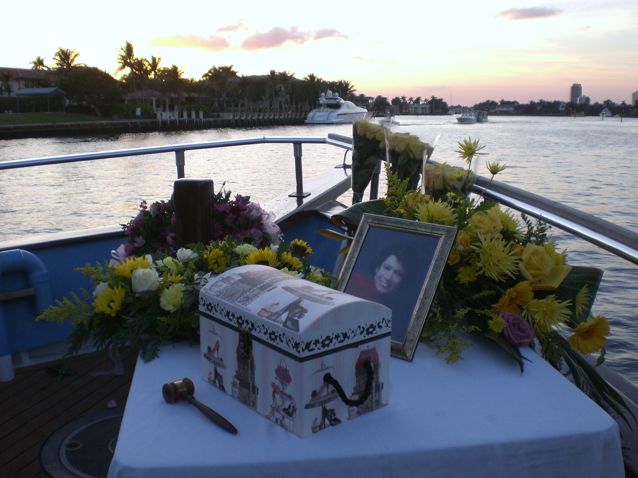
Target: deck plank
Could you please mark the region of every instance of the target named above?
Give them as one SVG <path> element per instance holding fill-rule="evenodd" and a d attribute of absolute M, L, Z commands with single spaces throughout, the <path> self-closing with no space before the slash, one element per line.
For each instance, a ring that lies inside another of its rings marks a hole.
<path fill-rule="evenodd" d="M 51 434 L 68 422 L 85 414 L 100 410 L 104 410 L 113 403 L 122 409 L 125 405 L 137 355 L 135 351 L 123 352 L 124 374 L 92 375 L 111 369 L 112 363 L 105 352 L 97 352 L 75 357 L 71 360 L 72 374 L 67 376 L 51 374 L 51 367 L 60 365 L 61 361 L 17 369 L 15 379 L 10 382 L 0 383 L 0 476 L 34 478 L 47 477 L 40 464 L 40 448 Z"/>

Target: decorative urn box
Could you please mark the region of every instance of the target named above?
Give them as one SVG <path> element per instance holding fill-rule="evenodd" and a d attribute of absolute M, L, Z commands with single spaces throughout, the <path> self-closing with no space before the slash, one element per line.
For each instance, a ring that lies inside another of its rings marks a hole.
<path fill-rule="evenodd" d="M 267 266 L 248 265 L 232 269 L 212 279 L 200 292 L 201 373 L 207 381 L 286 429 L 304 437 L 387 404 L 389 393 L 389 372 L 391 321 L 391 310 L 383 305 L 362 299 L 301 279 Z"/>

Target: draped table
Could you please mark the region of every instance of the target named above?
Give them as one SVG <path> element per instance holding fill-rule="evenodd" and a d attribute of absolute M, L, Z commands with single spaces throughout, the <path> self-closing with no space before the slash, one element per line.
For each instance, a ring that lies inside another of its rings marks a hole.
<path fill-rule="evenodd" d="M 138 359 L 108 478 L 233 477 L 441 477 L 530 477 L 622 478 L 624 474 L 618 426 L 614 420 L 531 349 L 524 349 L 525 370 L 522 374 L 514 362 L 489 344 L 478 341 L 464 353 L 463 360 L 451 365 L 425 345 L 419 345 L 412 363 L 392 358 L 390 365 L 391 396 L 389 405 L 306 438 L 299 438 L 204 381 L 200 376 L 200 355 L 198 346 L 179 344 L 162 347 L 159 358 L 146 363 Z M 238 428 L 240 434 L 232 435 L 211 423 L 192 406 L 186 403 L 168 404 L 162 399 L 162 384 L 188 376 L 195 383 L 195 397 L 226 417 Z"/>

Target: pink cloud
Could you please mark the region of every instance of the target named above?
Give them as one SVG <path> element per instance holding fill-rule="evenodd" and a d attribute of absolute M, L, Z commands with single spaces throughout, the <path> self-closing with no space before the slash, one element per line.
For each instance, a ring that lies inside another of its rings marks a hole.
<path fill-rule="evenodd" d="M 217 29 L 218 32 L 234 32 L 243 29 L 243 26 L 241 22 L 236 24 L 224 26 Z"/>
<path fill-rule="evenodd" d="M 542 18 L 550 17 L 558 15 L 563 12 L 562 10 L 542 7 L 532 7 L 528 8 L 521 8 L 509 9 L 501 12 L 497 15 L 512 20 L 520 20 Z"/>
<path fill-rule="evenodd" d="M 301 32 L 300 33 L 296 27 L 294 27 L 289 30 L 279 27 L 275 27 L 265 33 L 257 33 L 245 39 L 242 44 L 242 47 L 249 50 L 253 50 L 277 47 L 282 45 L 287 42 L 304 43 L 308 38 L 308 34 Z"/>
<path fill-rule="evenodd" d="M 346 34 L 340 32 L 334 29 L 322 29 L 316 31 L 313 36 L 315 40 L 318 40 L 328 38 L 349 38 Z"/>
<path fill-rule="evenodd" d="M 153 39 L 151 44 L 155 46 L 181 48 L 197 48 L 212 51 L 220 51 L 226 49 L 230 46 L 229 42 L 225 39 L 219 36 L 212 36 L 204 37 L 192 35 L 187 35 L 185 36 L 179 35 L 174 36 L 160 37 Z"/>

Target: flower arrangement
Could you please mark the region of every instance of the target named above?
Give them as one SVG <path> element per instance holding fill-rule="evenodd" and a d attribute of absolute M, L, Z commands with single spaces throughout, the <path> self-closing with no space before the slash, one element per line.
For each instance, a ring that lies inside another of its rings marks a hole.
<path fill-rule="evenodd" d="M 363 192 L 368 185 L 381 160 L 386 160 L 391 172 L 395 174 L 402 179 L 407 179 L 409 187 L 416 188 L 422 171 L 424 159 L 429 158 L 433 151 L 433 147 L 421 141 L 417 136 L 406 133 L 394 133 L 380 125 L 363 120 L 353 123 L 353 141 L 354 147 L 352 165 L 353 170 L 352 177 L 353 203 L 361 202 L 363 196 Z"/>
<path fill-rule="evenodd" d="M 385 199 L 353 205 L 336 219 L 354 232 L 363 213 L 368 212 L 457 227 L 457 234 L 420 339 L 431 344 L 451 362 L 459 360 L 468 344 L 467 334 L 479 334 L 495 342 L 515 360 L 523 372 L 525 360 L 518 349 L 523 346 L 535 347 L 552 365 L 561 370 L 566 367 L 572 375 L 576 384 L 599 403 L 604 403 L 620 414 L 619 404 L 625 403 L 580 354 L 599 353 L 598 364 L 604 360 L 604 347 L 610 328 L 607 318 L 590 313 L 602 274 L 598 269 L 569 265 L 565 251 L 559 250 L 546 224 L 502 208 L 498 203 L 470 194 L 470 189 L 475 179 L 473 168 L 484 147 L 476 140 L 469 138 L 459 143 L 457 152 L 467 165 L 467 169 L 429 162 L 424 165 L 424 179 L 420 191 L 410 187 L 408 178 L 401 178 L 387 166 L 388 190 Z M 497 162 L 486 164 L 492 178 L 506 167 Z"/>
<path fill-rule="evenodd" d="M 212 196 L 212 224 L 211 239 L 220 240 L 229 237 L 241 242 L 247 242 L 260 246 L 277 243 L 281 236 L 281 232 L 269 214 L 261 208 L 258 204 L 251 201 L 250 197 L 237 194 L 233 198 L 230 191 L 225 191 L 223 187 L 220 191 Z M 175 214 L 173 200 L 153 202 L 150 206 L 144 200 L 140 205 L 140 210 L 136 216 L 122 227 L 128 237 L 128 241 L 122 252 L 127 256 L 159 252 L 174 254 L 175 234 Z"/>
<path fill-rule="evenodd" d="M 279 229 L 257 204 L 251 203 L 247 197 L 238 195 L 232 200 L 229 193 L 215 196 L 215 213 L 220 224 L 216 231 L 219 238 L 207 244 L 197 243 L 188 248 L 180 248 L 173 253 L 173 209 L 170 201 L 154 203 L 148 207 L 142 202 L 140 213 L 126 226 L 130 240 L 112 253 L 113 258 L 109 263 L 86 265 L 78 270 L 90 278 L 94 286 L 92 291 L 83 290 L 59 301 L 45 311 L 38 319 L 62 322 L 70 320 L 73 326 L 68 348 L 69 355 L 76 354 L 84 343 L 92 339 L 99 350 L 109 347 L 131 346 L 139 349 L 143 359 L 149 360 L 157 356 L 159 345 L 165 341 L 199 340 L 199 319 L 198 302 L 200 289 L 214 276 L 234 267 L 247 264 L 264 264 L 324 285 L 329 285 L 333 278 L 322 270 L 312 267 L 308 262 L 313 249 L 304 241 L 297 239 L 281 243 Z"/>

